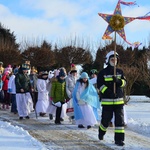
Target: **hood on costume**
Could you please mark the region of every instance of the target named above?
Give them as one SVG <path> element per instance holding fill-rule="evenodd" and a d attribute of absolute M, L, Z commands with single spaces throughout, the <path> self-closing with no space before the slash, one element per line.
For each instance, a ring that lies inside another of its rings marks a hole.
<path fill-rule="evenodd" d="M 87 73 L 86 72 L 82 72 L 81 76 L 80 77 L 81 79 L 85 78 L 89 79 L 89 77 Z"/>

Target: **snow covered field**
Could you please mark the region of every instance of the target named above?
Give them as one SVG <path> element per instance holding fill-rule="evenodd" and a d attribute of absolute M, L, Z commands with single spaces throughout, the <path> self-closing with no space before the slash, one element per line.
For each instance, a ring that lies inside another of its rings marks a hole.
<path fill-rule="evenodd" d="M 131 129 L 131 134 L 135 134 L 135 138 L 137 135 L 141 135 L 145 140 L 146 137 L 149 142 L 150 138 L 150 98 L 148 98 L 144 96 L 131 96 L 131 99 L 129 103 L 125 106 L 127 112 L 128 122 L 127 129 L 129 134 Z M 26 131 L 21 127 L 11 125 L 11 123 L 0 121 L 0 149 L 3 150 L 45 150 L 47 149 L 44 144 L 45 143 L 40 142 L 34 138 Z M 146 150 L 150 149 L 150 145 L 142 143 L 142 139 L 141 137 L 141 141 L 136 141 L 135 139 L 131 140 L 127 137 L 131 135 L 130 134 L 128 135 L 127 133 L 125 143 L 126 144 L 123 148 L 127 150 Z M 105 136 L 105 140 L 103 142 L 104 144 L 113 149 L 123 149 L 120 147 L 118 147 L 112 144 L 113 138 L 112 134 L 113 130 L 110 132 L 108 131 Z M 97 129 L 93 130 L 83 130 L 92 138 L 98 140 L 97 137 Z M 76 129 L 75 125 L 71 127 Z M 0 109 L 0 113 L 1 115 L 1 111 Z"/>

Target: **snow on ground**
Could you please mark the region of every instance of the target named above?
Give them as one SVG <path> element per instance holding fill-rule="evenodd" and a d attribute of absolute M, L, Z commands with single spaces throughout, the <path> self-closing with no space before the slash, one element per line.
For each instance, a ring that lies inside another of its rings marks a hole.
<path fill-rule="evenodd" d="M 0 121 L 0 149 L 3 150 L 24 150 L 22 149 L 29 150 L 46 150 L 46 148 L 43 143 L 40 142 L 36 140 L 36 139 L 29 135 L 29 133 L 22 128 L 17 126 L 14 126 L 7 122 Z M 145 137 L 150 138 L 150 98 L 148 98 L 144 96 L 131 96 L 131 100 L 129 102 L 125 107 L 127 112 L 128 124 L 127 126 L 128 130 L 131 130 L 144 136 Z M 89 130 L 87 130 L 87 134 L 92 136 L 93 132 L 92 132 Z M 136 143 L 133 143 L 135 148 L 135 150 L 141 149 L 136 146 Z M 109 137 L 108 133 L 107 132 L 105 136 Z M 114 140 L 112 138 L 112 136 L 110 140 Z M 144 150 L 147 150 L 143 148 L 141 148 Z M 107 146 L 111 147 L 110 145 Z M 133 148 L 130 149 L 134 150 Z M 96 133 L 95 133 L 96 135 L 98 134 Z M 98 136 L 94 137 L 97 138 L 97 137 Z M 131 143 L 130 143 L 131 145 L 133 144 Z"/>
<path fill-rule="evenodd" d="M 0 121 L 0 149 L 3 150 L 47 150 L 44 147 L 44 145 L 35 139 L 31 136 L 30 136 L 28 132 L 17 126 L 12 126 L 10 123 L 6 122 Z"/>
<path fill-rule="evenodd" d="M 133 96 L 135 97 L 131 97 L 131 99 L 126 107 L 127 114 L 128 120 L 128 128 L 131 129 L 133 130 L 131 131 L 136 131 L 136 132 L 146 136 L 149 137 L 150 137 L 150 98 L 143 96 Z"/>

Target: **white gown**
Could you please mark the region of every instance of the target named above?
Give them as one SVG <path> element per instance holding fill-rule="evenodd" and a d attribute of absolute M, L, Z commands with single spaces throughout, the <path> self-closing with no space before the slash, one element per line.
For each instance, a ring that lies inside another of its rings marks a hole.
<path fill-rule="evenodd" d="M 76 124 L 78 125 L 81 124 L 85 126 L 89 126 L 87 125 L 93 126 L 97 124 L 97 120 L 94 114 L 93 109 L 90 105 L 85 102 L 81 100 L 80 101 L 80 96 L 83 91 L 85 88 L 85 84 L 82 83 L 82 85 L 80 84 L 77 91 L 76 96 L 78 100 L 78 103 L 80 107 L 83 117 L 83 119 L 76 120 Z"/>
<path fill-rule="evenodd" d="M 43 113 L 48 113 L 48 109 L 50 101 L 49 100 L 49 92 L 47 88 L 47 85 L 49 81 L 48 80 L 38 79 L 37 82 L 38 97 L 38 100 L 36 104 L 36 112 L 38 113 L 42 112 Z"/>

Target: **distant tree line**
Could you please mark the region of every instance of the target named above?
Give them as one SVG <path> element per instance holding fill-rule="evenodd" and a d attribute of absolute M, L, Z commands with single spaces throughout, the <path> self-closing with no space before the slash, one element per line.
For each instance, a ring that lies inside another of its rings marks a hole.
<path fill-rule="evenodd" d="M 54 46 L 50 43 L 44 40 L 42 41 L 41 45 L 37 45 L 33 46 L 27 45 L 25 49 L 21 49 L 20 44 L 16 42 L 16 38 L 13 32 L 6 28 L 0 24 L 0 59 L 4 64 L 4 68 L 9 64 L 13 65 L 17 65 L 21 64 L 27 60 L 29 60 L 32 66 L 34 66 L 38 71 L 45 70 L 52 70 L 64 66 L 68 72 L 70 70 L 70 66 L 72 63 L 77 64 L 82 64 L 83 70 L 89 73 L 92 68 L 97 69 L 99 72 L 104 66 L 106 53 L 107 54 L 109 51 L 114 49 L 114 41 L 103 46 L 99 45 L 99 47 L 96 52 L 94 59 L 93 56 L 93 52 L 88 44 L 87 44 L 85 48 L 82 44 L 78 45 L 75 40 L 70 44 L 61 47 L 56 44 Z M 125 76 L 127 80 L 127 85 L 125 91 L 126 95 L 134 94 L 139 95 L 146 95 L 150 97 L 150 69 L 147 64 L 150 59 L 150 44 L 147 48 L 143 47 L 143 49 L 137 49 L 139 48 L 132 49 L 132 47 L 127 47 L 126 49 L 121 45 L 116 45 L 119 56 L 119 67 L 124 70 Z"/>

